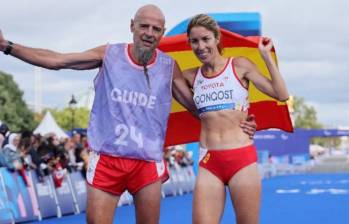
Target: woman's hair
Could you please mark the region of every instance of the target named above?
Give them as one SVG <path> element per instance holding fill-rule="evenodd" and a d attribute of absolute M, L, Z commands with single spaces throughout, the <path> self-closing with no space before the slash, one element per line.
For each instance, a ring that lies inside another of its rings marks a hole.
<path fill-rule="evenodd" d="M 205 28 L 213 33 L 215 38 L 218 40 L 220 40 L 221 34 L 219 27 L 216 21 L 211 17 L 205 14 L 199 14 L 195 16 L 190 20 L 190 21 L 187 28 L 187 36 L 189 39 L 190 32 L 193 27 L 195 27 L 200 26 Z M 221 55 L 222 53 L 222 48 L 220 45 L 220 41 L 217 45 L 218 50 Z"/>

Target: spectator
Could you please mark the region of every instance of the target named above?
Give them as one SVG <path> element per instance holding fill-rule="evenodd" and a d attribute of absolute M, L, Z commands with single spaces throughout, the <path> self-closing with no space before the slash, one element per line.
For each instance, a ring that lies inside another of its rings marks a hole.
<path fill-rule="evenodd" d="M 81 142 L 82 146 L 84 149 L 88 149 L 89 147 L 87 137 L 86 135 L 82 135 L 81 138 Z"/>
<path fill-rule="evenodd" d="M 54 150 L 52 146 L 52 141 L 50 144 L 49 140 L 50 141 L 49 139 L 45 140 L 40 139 L 42 140 L 38 148 L 38 153 L 41 159 L 46 160 L 48 160 L 55 156 L 53 155 L 55 154 Z"/>
<path fill-rule="evenodd" d="M 187 151 L 182 151 L 183 155 L 181 160 L 179 161 L 179 165 L 181 165 L 183 167 L 191 166 L 195 163 L 194 162 L 192 159 L 191 153 L 190 155 Z"/>
<path fill-rule="evenodd" d="M 18 149 L 18 147 L 20 140 L 20 135 L 13 133 L 9 135 L 9 137 L 8 144 L 4 146 L 3 151 L 4 158 L 5 164 L 9 171 L 14 172 L 18 172 L 20 176 L 22 176 L 23 179 L 27 187 L 28 185 L 29 187 L 29 182 L 25 174 L 25 171 L 21 155 Z"/>
<path fill-rule="evenodd" d="M 4 145 L 8 144 L 8 138 L 10 131 L 9 133 L 9 129 L 8 126 L 4 123 L 0 121 L 0 135 L 2 135 L 3 140 L 1 141 L 0 139 L 0 150 Z"/>
<path fill-rule="evenodd" d="M 36 164 L 33 163 L 32 157 L 29 153 L 31 146 L 31 141 L 30 137 L 23 137 L 23 133 L 18 146 L 19 152 L 20 153 L 23 166 L 28 170 L 30 169 L 34 169 L 34 171 L 37 167 Z"/>
<path fill-rule="evenodd" d="M 52 176 L 54 181 L 55 187 L 58 188 L 62 186 L 63 181 L 66 174 L 67 170 L 63 168 L 59 160 L 57 160 L 59 159 L 55 160 L 52 166 L 53 168 L 52 172 Z"/>
<path fill-rule="evenodd" d="M 174 167 L 177 169 L 179 169 L 181 167 L 185 167 L 190 166 L 194 164 L 194 162 L 192 159 L 192 154 L 186 151 L 183 145 L 177 145 L 175 146 L 171 146 L 164 149 L 164 158 L 167 162 L 169 165 L 169 167 Z"/>
<path fill-rule="evenodd" d="M 0 133 L 0 151 L 2 149 L 2 145 L 5 140 L 5 136 Z"/>
<path fill-rule="evenodd" d="M 31 157 L 32 163 L 35 164 L 36 168 L 35 170 L 37 175 L 40 182 L 43 182 L 44 180 L 44 172 L 41 168 L 40 163 L 41 165 L 41 157 L 39 156 L 38 149 L 41 143 L 41 136 L 39 135 L 32 135 L 31 138 L 31 142 L 30 147 L 28 153 Z"/>
<path fill-rule="evenodd" d="M 56 135 L 55 134 L 51 134 L 47 139 L 48 146 L 47 144 L 48 153 L 54 156 L 55 158 L 58 153 L 59 149 L 59 147 L 60 143 Z"/>
<path fill-rule="evenodd" d="M 5 145 L 3 149 L 3 153 L 5 161 L 5 166 L 11 171 L 19 170 L 23 168 L 23 164 L 21 160 L 21 156 L 17 148 L 19 143 L 20 137 L 18 134 L 12 133 L 9 137 L 9 143 Z"/>
<path fill-rule="evenodd" d="M 4 142 L 5 138 L 1 133 L 0 135 L 0 167 L 6 166 L 5 165 L 4 156 L 2 152 L 2 143 Z"/>
<path fill-rule="evenodd" d="M 68 168 L 70 172 L 74 170 L 76 170 L 77 166 L 76 157 L 76 153 L 75 155 L 76 148 L 74 143 L 72 139 L 68 139 L 64 145 L 64 148 L 67 155 L 68 160 L 68 164 L 69 168 Z"/>
<path fill-rule="evenodd" d="M 77 167 L 78 170 L 82 170 L 83 169 L 84 161 L 81 155 L 84 149 L 84 148 L 81 142 L 81 136 L 78 132 L 74 132 L 73 134 L 72 141 L 75 147 L 75 151 L 74 152 L 75 156 L 75 160 Z"/>

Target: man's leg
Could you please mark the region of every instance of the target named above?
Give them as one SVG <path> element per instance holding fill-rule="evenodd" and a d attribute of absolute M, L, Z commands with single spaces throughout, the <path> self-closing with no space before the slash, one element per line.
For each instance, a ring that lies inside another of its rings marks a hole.
<path fill-rule="evenodd" d="M 148 185 L 147 185 L 140 190 L 134 195 L 134 199 L 136 211 L 136 219 L 137 224 L 159 224 L 160 212 L 161 189 L 161 182 L 160 180 L 156 182 Z"/>
<path fill-rule="evenodd" d="M 90 224 L 112 224 L 116 207 L 120 197 L 103 191 L 93 187 L 89 185 L 87 185 L 87 208 L 86 213 L 87 223 Z"/>

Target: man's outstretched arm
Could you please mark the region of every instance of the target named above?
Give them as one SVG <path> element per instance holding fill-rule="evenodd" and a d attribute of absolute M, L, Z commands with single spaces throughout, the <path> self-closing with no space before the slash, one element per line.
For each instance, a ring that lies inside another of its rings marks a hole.
<path fill-rule="evenodd" d="M 60 53 L 53 51 L 45 49 L 36 48 L 32 48 L 28 47 L 6 40 L 0 29 L 0 51 L 15 57 L 30 64 L 41 67 L 54 70 L 65 69 L 84 70 L 89 69 L 93 69 L 99 67 L 102 63 L 106 47 L 106 45 L 98 47 L 79 53 Z"/>

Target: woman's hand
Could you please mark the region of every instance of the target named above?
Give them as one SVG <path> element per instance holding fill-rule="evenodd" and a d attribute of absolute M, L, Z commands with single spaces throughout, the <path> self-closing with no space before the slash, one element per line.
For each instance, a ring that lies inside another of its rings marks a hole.
<path fill-rule="evenodd" d="M 269 38 L 265 37 L 261 37 L 259 42 L 258 46 L 260 53 L 264 59 L 268 57 L 269 55 L 270 57 L 270 53 L 274 45 L 273 44 L 272 40 Z"/>

